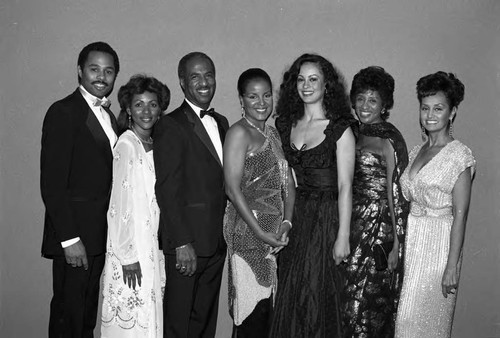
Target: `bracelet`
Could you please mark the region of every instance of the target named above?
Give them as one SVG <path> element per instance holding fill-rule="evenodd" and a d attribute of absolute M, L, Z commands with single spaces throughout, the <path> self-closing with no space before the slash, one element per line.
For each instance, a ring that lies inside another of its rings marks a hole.
<path fill-rule="evenodd" d="M 189 245 L 187 244 L 180 246 L 175 249 L 177 250 L 182 249 L 187 247 Z"/>
<path fill-rule="evenodd" d="M 289 224 L 291 229 L 293 226 L 291 221 L 285 219 L 285 220 L 282 221 L 282 224 L 285 223 Z"/>

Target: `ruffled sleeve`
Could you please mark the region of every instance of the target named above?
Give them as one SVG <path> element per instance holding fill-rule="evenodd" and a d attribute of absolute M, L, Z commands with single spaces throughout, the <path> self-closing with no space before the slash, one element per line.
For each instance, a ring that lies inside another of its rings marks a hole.
<path fill-rule="evenodd" d="M 332 140 L 332 141 L 336 142 L 337 140 L 341 138 L 345 131 L 348 127 L 352 127 L 354 130 L 357 125 L 357 121 L 351 116 L 341 116 L 335 120 L 327 126 L 326 132 L 331 132 Z"/>
<path fill-rule="evenodd" d="M 139 261 L 136 245 L 134 238 L 136 222 L 135 219 L 137 212 L 134 208 L 134 191 L 136 187 L 137 166 L 135 162 L 138 155 L 134 145 L 134 141 L 130 139 L 124 133 L 116 145 L 113 152 L 114 156 L 113 161 L 113 183 L 108 214 L 108 240 L 111 245 L 111 249 L 122 265 L 127 265 Z"/>

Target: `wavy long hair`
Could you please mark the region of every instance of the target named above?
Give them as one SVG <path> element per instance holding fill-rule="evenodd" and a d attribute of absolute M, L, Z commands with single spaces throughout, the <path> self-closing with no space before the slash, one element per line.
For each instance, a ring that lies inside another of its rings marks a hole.
<path fill-rule="evenodd" d="M 323 99 L 323 106 L 326 118 L 334 120 L 342 116 L 352 116 L 344 79 L 339 70 L 334 67 L 333 64 L 323 57 L 316 54 L 304 54 L 295 60 L 289 69 L 284 73 L 282 82 L 280 86 L 278 102 L 276 108 L 276 115 L 280 120 L 285 119 L 293 125 L 304 116 L 304 104 L 297 91 L 297 78 L 299 74 L 301 66 L 305 63 L 312 63 L 317 65 L 323 75 L 325 84 L 325 93 Z"/>

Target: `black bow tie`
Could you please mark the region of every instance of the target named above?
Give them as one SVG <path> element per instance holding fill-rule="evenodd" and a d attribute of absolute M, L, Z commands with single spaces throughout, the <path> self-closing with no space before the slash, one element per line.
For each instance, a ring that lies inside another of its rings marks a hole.
<path fill-rule="evenodd" d="M 214 108 L 211 108 L 207 110 L 201 110 L 200 113 L 200 118 L 202 118 L 207 115 L 212 116 L 210 117 L 214 117 L 215 113 Z"/>

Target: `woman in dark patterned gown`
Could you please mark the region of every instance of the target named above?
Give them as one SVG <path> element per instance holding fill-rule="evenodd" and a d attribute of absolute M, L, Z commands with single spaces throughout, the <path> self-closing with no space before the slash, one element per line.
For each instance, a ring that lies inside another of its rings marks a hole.
<path fill-rule="evenodd" d="M 276 126 L 281 137 L 286 158 L 294 171 L 297 185 L 293 222 L 289 235 L 289 245 L 280 252 L 278 271 L 279 281 L 272 327 L 270 336 L 288 338 L 342 337 L 341 315 L 340 310 L 341 302 L 342 280 L 338 265 L 349 255 L 349 233 L 351 210 L 355 139 L 350 127 L 355 121 L 351 114 L 344 83 L 339 73 L 329 61 L 318 55 L 304 54 L 298 58 L 284 75 L 278 103 Z"/>
<path fill-rule="evenodd" d="M 276 129 L 265 124 L 273 109 L 273 99 L 271 79 L 263 69 L 251 68 L 241 74 L 238 81 L 238 89 L 243 117 L 228 130 L 224 145 L 224 173 L 227 193 L 230 198 L 224 220 L 224 236 L 228 246 L 229 285 L 229 302 L 230 314 L 234 322 L 232 337 L 245 338 L 255 337 L 260 338 L 268 336 L 277 281 L 277 268 L 275 254 L 288 243 L 287 233 L 290 229 L 295 191 L 290 170 L 284 156 L 279 136 Z"/>
<path fill-rule="evenodd" d="M 345 278 L 344 331 L 345 337 L 393 337 L 398 299 L 402 281 L 402 248 L 404 232 L 408 213 L 408 204 L 402 195 L 399 180 L 408 163 L 408 156 L 405 142 L 399 131 L 386 120 L 393 105 L 394 78 L 382 68 L 373 66 L 363 69 L 354 77 L 350 94 L 351 103 L 361 124 L 356 145 L 356 159 L 353 189 L 353 208 L 350 239 L 351 253 L 347 261 Z M 373 247 L 384 243 L 387 255 L 387 268 L 376 267 L 375 258 L 376 252 Z"/>

